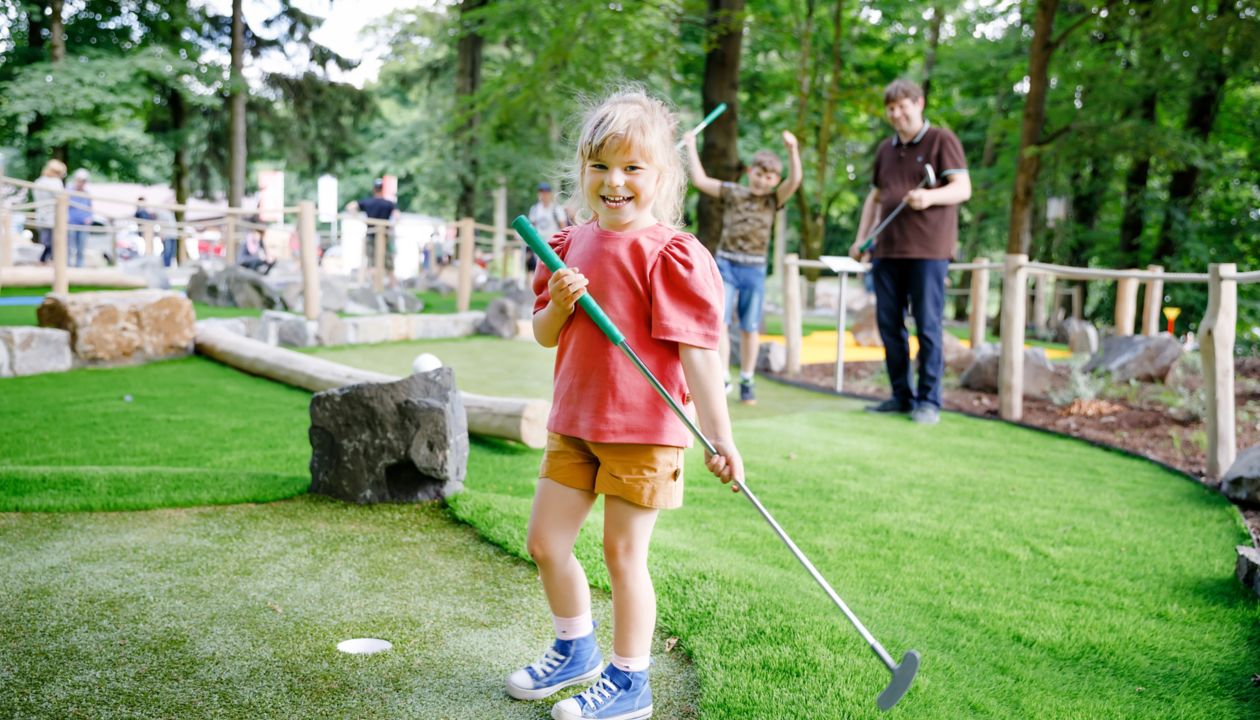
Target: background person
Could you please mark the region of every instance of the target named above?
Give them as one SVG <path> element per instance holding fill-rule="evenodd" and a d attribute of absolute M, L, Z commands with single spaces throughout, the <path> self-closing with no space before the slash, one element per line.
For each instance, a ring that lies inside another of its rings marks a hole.
<path fill-rule="evenodd" d="M 884 98 L 886 117 L 896 132 L 878 147 L 873 172 L 873 187 L 864 204 L 856 238 L 849 253 L 859 259 L 867 234 L 904 199 L 909 210 L 901 212 L 881 233 L 873 248 L 872 278 L 876 297 L 877 321 L 886 356 L 886 366 L 892 388 L 892 398 L 866 409 L 875 413 L 910 413 L 915 422 L 926 424 L 938 423 L 944 362 L 942 341 L 946 274 L 957 243 L 958 205 L 971 197 L 971 185 L 962 146 L 954 133 L 933 126 L 923 118 L 925 100 L 921 87 L 900 78 L 886 87 Z M 904 320 L 908 307 L 914 316 L 919 348 L 918 391 L 912 390 L 908 335 Z M 926 163 L 932 165 L 942 183 L 936 188 L 919 188 Z"/>
<path fill-rule="evenodd" d="M 551 185 L 546 182 L 540 182 L 537 188 L 537 202 L 528 210 L 528 218 L 538 231 L 540 236 L 544 238 L 549 238 L 562 229 L 572 224 L 566 209 L 554 201 L 554 196 Z M 532 273 L 535 269 L 537 261 L 531 249 L 526 245 L 525 261 L 527 270 Z"/>
<path fill-rule="evenodd" d="M 68 199 L 68 237 L 72 263 L 76 267 L 82 267 L 84 263 L 84 251 L 89 231 L 85 229 L 93 223 L 92 202 L 91 198 L 72 195 Z M 90 174 L 86 169 L 78 168 L 72 176 L 72 189 L 77 192 L 87 192 L 87 184 L 90 178 Z"/>
<path fill-rule="evenodd" d="M 362 212 L 370 219 L 389 221 L 390 226 L 386 231 L 385 273 L 391 286 L 395 283 L 393 274 L 394 266 L 393 227 L 399 215 L 397 204 L 384 196 L 384 178 L 376 178 L 373 182 L 373 192 L 371 196 L 348 202 L 344 209 L 349 212 Z M 369 223 L 365 240 L 365 244 L 368 266 L 375 268 L 375 252 L 377 236 L 377 225 Z"/>
<path fill-rule="evenodd" d="M 52 230 L 56 215 L 56 199 L 64 188 L 64 179 L 67 173 L 67 166 L 61 160 L 53 159 L 48 161 L 34 183 L 35 187 L 32 192 L 32 199 L 37 205 L 35 212 L 38 239 L 43 248 L 39 261 L 46 264 L 52 257 Z"/>
<path fill-rule="evenodd" d="M 691 131 L 684 135 L 693 183 L 700 192 L 722 199 L 722 230 L 717 252 L 717 263 L 725 287 L 725 307 L 723 321 L 723 337 L 718 347 L 724 370 L 729 367 L 730 344 L 726 336 L 726 328 L 733 318 L 741 330 L 740 363 L 740 402 L 747 404 L 755 404 L 754 375 L 759 352 L 759 334 L 763 311 L 768 252 L 776 214 L 799 187 L 802 177 L 798 141 L 791 132 L 784 131 L 782 137 L 789 156 L 789 176 L 780 185 L 782 164 L 776 153 L 760 149 L 754 156 L 748 172 L 748 187 L 711 178 L 706 174 L 696 148 L 696 137 Z"/>

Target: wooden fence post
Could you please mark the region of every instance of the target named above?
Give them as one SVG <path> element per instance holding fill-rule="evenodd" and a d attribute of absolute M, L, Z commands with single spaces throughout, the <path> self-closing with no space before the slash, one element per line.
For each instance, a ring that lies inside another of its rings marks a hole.
<path fill-rule="evenodd" d="M 1027 272 L 1025 268 L 1028 258 L 1026 254 L 1006 254 L 1004 262 L 1000 339 L 999 378 L 998 384 L 1000 417 L 1016 422 L 1022 418 L 1023 368 L 1027 294 L 1026 280 Z"/>
<path fill-rule="evenodd" d="M 799 257 L 795 252 L 784 256 L 783 289 L 784 333 L 787 346 L 787 363 L 786 370 L 789 375 L 799 375 L 801 368 L 802 329 L 801 324 L 802 317 L 800 287 Z"/>
<path fill-rule="evenodd" d="M 68 256 L 68 204 L 69 196 L 63 193 L 56 197 L 54 226 L 52 236 L 52 257 L 54 265 L 54 278 L 52 291 L 56 293 L 68 293 L 69 285 L 67 269 Z"/>
<path fill-rule="evenodd" d="M 1143 283 L 1144 305 L 1143 309 L 1142 336 L 1153 336 L 1160 333 L 1160 317 L 1162 305 L 1163 281 L 1158 279 L 1152 278 Z M 1148 265 L 1147 270 L 1156 273 L 1163 273 L 1163 267 L 1159 265 Z"/>
<path fill-rule="evenodd" d="M 493 210 L 492 263 L 497 268 L 499 277 L 504 278 L 509 277 L 508 266 L 508 258 L 505 252 L 505 247 L 507 235 L 507 190 L 504 179 L 500 178 L 499 183 L 494 192 L 493 199 L 494 203 Z"/>
<path fill-rule="evenodd" d="M 1039 337 L 1046 335 L 1049 329 L 1050 287 L 1053 279 L 1050 275 L 1043 273 L 1037 273 L 1034 279 L 1033 316 L 1033 325 L 1035 334 Z"/>
<path fill-rule="evenodd" d="M 986 341 L 988 296 L 989 286 L 989 270 L 985 268 L 978 268 L 972 271 L 970 291 L 970 313 L 969 320 L 971 349 L 976 350 Z M 978 265 L 988 264 L 987 258 L 981 257 L 972 261 Z"/>
<path fill-rule="evenodd" d="M 12 266 L 13 245 L 12 218 L 11 212 L 7 206 L 0 206 L 0 268 L 3 268 Z"/>
<path fill-rule="evenodd" d="M 1130 336 L 1134 334 L 1136 315 L 1137 296 L 1139 281 L 1135 278 L 1122 278 L 1117 281 L 1116 290 L 1115 321 L 1115 335 L 1120 336 Z"/>
<path fill-rule="evenodd" d="M 1084 293 L 1085 287 L 1082 280 L 1077 282 L 1072 289 L 1072 317 L 1077 320 L 1083 320 Z"/>
<path fill-rule="evenodd" d="M 459 265 L 458 270 L 457 301 L 456 308 L 458 312 L 466 312 L 470 309 L 474 267 L 475 263 L 475 222 L 473 218 L 467 217 L 459 220 L 459 242 L 457 256 Z"/>
<path fill-rule="evenodd" d="M 1199 340 L 1206 396 L 1207 463 L 1206 471 L 1209 478 L 1220 478 L 1233 463 L 1236 453 L 1235 403 L 1234 386 L 1234 349 L 1237 315 L 1237 281 L 1222 276 L 1232 276 L 1237 269 L 1234 263 L 1210 264 L 1208 285 L 1209 297 L 1207 311 L 1201 324 Z"/>
<path fill-rule="evenodd" d="M 141 227 L 144 245 L 144 253 L 146 257 L 151 257 L 154 253 L 154 231 L 153 222 L 148 220 L 141 220 Z"/>
<path fill-rule="evenodd" d="M 299 205 L 298 227 L 300 246 L 300 256 L 303 280 L 303 292 L 304 314 L 308 320 L 317 320 L 321 311 L 321 289 L 319 279 L 318 254 L 318 243 L 316 228 L 315 204 L 310 201 L 301 201 Z"/>
<path fill-rule="evenodd" d="M 228 266 L 236 265 L 236 252 L 237 246 L 236 231 L 237 217 L 230 212 L 225 215 L 224 222 L 223 235 L 225 254 L 225 260 Z"/>
<path fill-rule="evenodd" d="M 389 227 L 387 221 L 377 220 L 373 229 L 375 235 L 375 240 L 373 266 L 373 287 L 376 292 L 382 292 L 385 286 L 387 244 Z"/>

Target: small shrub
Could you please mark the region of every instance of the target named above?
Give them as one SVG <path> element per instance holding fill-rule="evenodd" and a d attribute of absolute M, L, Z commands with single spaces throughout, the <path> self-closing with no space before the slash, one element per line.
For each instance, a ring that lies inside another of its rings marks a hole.
<path fill-rule="evenodd" d="M 1048 392 L 1049 399 L 1057 406 L 1066 406 L 1077 400 L 1091 401 L 1096 399 L 1106 385 L 1106 381 L 1103 377 L 1084 372 L 1083 367 L 1089 358 L 1081 358 L 1070 361 L 1070 371 L 1068 381 L 1065 385 L 1051 388 Z"/>

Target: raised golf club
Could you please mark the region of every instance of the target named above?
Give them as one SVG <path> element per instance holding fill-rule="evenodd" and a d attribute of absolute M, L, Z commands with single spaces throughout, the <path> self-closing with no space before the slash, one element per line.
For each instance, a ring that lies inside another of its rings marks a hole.
<path fill-rule="evenodd" d="M 893 676 L 890 683 L 877 698 L 878 707 L 885 711 L 893 707 L 910 687 L 920 665 L 920 655 L 914 650 L 908 650 L 899 665 L 866 628 L 751 491 L 746 480 L 738 483 L 741 492 L 753 505 L 797 559 L 806 569 L 857 630 Z M 625 337 L 588 292 L 579 299 L 578 304 L 611 342 L 623 352 L 701 444 L 711 454 L 716 454 L 716 449 L 678 403 L 670 395 L 627 343 Z M 548 269 L 555 272 L 567 266 L 543 239 L 525 216 L 518 216 L 511 225 Z"/>
<path fill-rule="evenodd" d="M 861 253 L 867 252 L 874 245 L 879 234 L 906 206 L 904 198 L 896 207 L 870 234 L 860 248 Z M 933 188 L 937 186 L 937 178 L 933 166 L 927 162 L 923 164 L 925 175 L 915 189 L 919 189 L 924 187 Z"/>
<path fill-rule="evenodd" d="M 727 105 L 723 102 L 718 104 L 704 119 L 693 128 L 691 132 L 698 136 L 707 126 L 727 109 Z M 684 143 L 681 139 L 676 145 L 676 149 L 682 148 Z"/>

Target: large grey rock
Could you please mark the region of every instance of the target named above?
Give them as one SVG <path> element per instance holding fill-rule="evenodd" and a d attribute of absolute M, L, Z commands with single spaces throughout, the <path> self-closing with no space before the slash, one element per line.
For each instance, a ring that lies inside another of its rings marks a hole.
<path fill-rule="evenodd" d="M 1236 547 L 1237 558 L 1236 565 L 1236 576 L 1245 587 L 1260 596 L 1260 550 L 1250 546 L 1241 545 Z"/>
<path fill-rule="evenodd" d="M 193 349 L 195 315 L 191 301 L 180 293 L 160 290 L 137 290 L 64 294 L 49 293 L 37 310 L 40 326 L 62 329 L 70 333 L 73 352 L 80 364 L 109 365 L 188 355 Z"/>
<path fill-rule="evenodd" d="M 1083 368 L 1085 372 L 1108 372 L 1113 382 L 1124 383 L 1130 380 L 1163 382 L 1167 377 L 1173 365 L 1184 351 L 1181 344 L 1167 333 L 1156 336 L 1112 336 L 1103 340 L 1101 351 L 1093 356 Z"/>
<path fill-rule="evenodd" d="M 346 324 L 337 313 L 327 311 L 320 314 L 318 321 L 317 334 L 319 344 L 327 346 L 332 345 L 342 345 L 350 343 Z"/>
<path fill-rule="evenodd" d="M 998 393 L 998 388 L 1000 357 L 1000 348 L 994 344 L 984 344 L 975 354 L 975 359 L 962 375 L 959 382 L 965 388 L 981 392 Z M 1038 347 L 1024 349 L 1023 376 L 1023 390 L 1026 395 L 1042 397 L 1046 396 L 1054 379 L 1054 370 L 1043 349 Z"/>
<path fill-rule="evenodd" d="M 786 346 L 778 342 L 762 342 L 759 347 L 757 363 L 755 369 L 759 372 L 782 373 L 786 367 Z"/>
<path fill-rule="evenodd" d="M 363 309 L 369 309 L 372 314 L 384 314 L 391 311 L 382 296 L 374 291 L 371 287 L 360 286 L 348 289 L 346 311 L 358 313 Z"/>
<path fill-rule="evenodd" d="M 971 366 L 975 355 L 973 351 L 960 340 L 948 332 L 942 332 L 943 358 L 945 367 L 951 371 L 961 373 Z"/>
<path fill-rule="evenodd" d="M 380 294 L 390 312 L 405 314 L 417 313 L 423 311 L 424 303 L 412 293 L 398 289 L 387 289 Z"/>
<path fill-rule="evenodd" d="M 882 347 L 882 339 L 879 333 L 875 303 L 870 303 L 857 311 L 851 330 L 857 345 L 865 347 Z"/>
<path fill-rule="evenodd" d="M 0 377 L 13 377 L 13 372 L 9 351 L 7 345 L 0 341 Z"/>
<path fill-rule="evenodd" d="M 491 335 L 507 339 L 516 337 L 518 330 L 518 305 L 511 300 L 500 296 L 491 301 L 486 309 L 484 319 L 477 327 L 477 333 L 485 335 Z"/>
<path fill-rule="evenodd" d="M 317 344 L 318 332 L 318 322 L 307 320 L 304 316 L 280 311 L 269 310 L 263 312 L 261 316 L 262 323 L 274 326 L 278 344 L 291 347 L 310 347 Z"/>
<path fill-rule="evenodd" d="M 503 297 L 515 304 L 517 308 L 517 316 L 518 320 L 525 319 L 531 319 L 534 313 L 534 305 L 536 297 L 531 289 L 523 287 L 517 283 L 513 283 L 504 288 Z"/>
<path fill-rule="evenodd" d="M 1059 326 L 1056 337 L 1062 337 L 1061 342 L 1065 342 L 1073 354 L 1082 353 L 1093 354 L 1097 352 L 1099 345 L 1099 337 L 1097 329 L 1094 325 L 1085 320 L 1073 318 L 1066 318 Z"/>
<path fill-rule="evenodd" d="M 466 417 L 452 369 L 443 367 L 426 373 L 418 373 L 393 383 L 354 385 L 318 393 L 312 397 L 310 438 L 312 483 L 309 491 L 361 504 L 384 502 L 411 502 L 444 498 L 462 489 L 469 451 Z"/>
<path fill-rule="evenodd" d="M 1241 452 L 1222 478 L 1221 492 L 1232 500 L 1241 504 L 1254 505 L 1260 505 L 1260 445 L 1249 447 Z"/>
<path fill-rule="evenodd" d="M 233 306 L 242 308 L 283 310 L 286 306 L 278 290 L 268 284 L 263 275 L 243 267 L 233 266 L 225 269 L 220 275 L 221 281 L 226 287 Z"/>
<path fill-rule="evenodd" d="M 30 327 L 0 327 L 0 345 L 4 346 L 4 353 L 8 358 L 7 366 L 10 374 L 19 376 L 71 370 L 73 361 L 70 332 L 61 329 Z"/>

